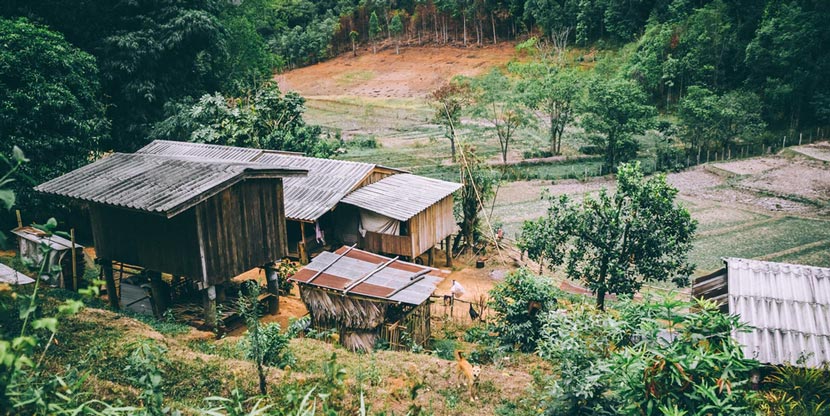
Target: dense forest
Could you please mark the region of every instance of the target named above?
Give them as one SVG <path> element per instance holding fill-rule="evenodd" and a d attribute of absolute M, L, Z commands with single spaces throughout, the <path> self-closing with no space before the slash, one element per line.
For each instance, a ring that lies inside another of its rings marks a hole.
<path fill-rule="evenodd" d="M 330 154 L 332 146 L 315 143 L 320 131 L 291 116 L 298 124 L 282 128 L 292 133 L 259 142 L 257 121 L 238 113 L 236 104 L 264 99 L 259 87 L 277 71 L 314 63 L 357 48 L 377 51 L 377 46 L 445 44 L 466 47 L 533 38 L 555 45 L 574 45 L 589 51 L 626 50 L 625 61 L 606 75 L 633 80 L 660 111 L 681 118 L 686 136 L 697 143 L 699 153 L 725 129 L 734 137 L 770 131 L 795 135 L 830 123 L 830 56 L 829 3 L 815 0 L 765 1 L 646 0 L 634 1 L 590 0 L 403 0 L 399 1 L 355 0 L 325 1 L 293 0 L 141 0 L 113 2 L 36 0 L 3 2 L 0 6 L 0 36 L 5 44 L 0 56 L 0 99 L 7 104 L 0 111 L 3 150 L 7 155 L 16 143 L 35 161 L 56 160 L 23 168 L 36 182 L 83 165 L 89 156 L 108 151 L 133 151 L 153 138 L 205 131 L 208 137 L 226 134 L 225 144 L 272 146 L 324 155 Z M 279 109 L 299 116 L 303 110 L 302 97 L 275 92 L 271 104 L 284 100 Z M 234 129 L 219 130 L 206 119 L 232 120 Z M 198 114 L 195 120 L 182 120 L 181 113 Z M 712 114 L 711 108 L 727 109 Z"/>

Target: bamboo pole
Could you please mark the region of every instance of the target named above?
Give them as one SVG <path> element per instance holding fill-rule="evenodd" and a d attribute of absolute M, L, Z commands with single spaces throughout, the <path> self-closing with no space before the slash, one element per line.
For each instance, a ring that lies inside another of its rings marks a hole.
<path fill-rule="evenodd" d="M 23 224 L 20 210 L 16 210 L 16 216 L 18 227 L 18 228 L 22 228 Z"/>

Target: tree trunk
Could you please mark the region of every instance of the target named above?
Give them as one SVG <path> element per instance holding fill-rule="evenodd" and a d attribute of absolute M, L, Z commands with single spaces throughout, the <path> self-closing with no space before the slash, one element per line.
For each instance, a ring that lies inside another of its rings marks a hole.
<path fill-rule="evenodd" d="M 491 11 L 491 20 L 493 32 L 493 44 L 496 45 L 497 45 L 498 42 L 497 41 L 496 29 L 494 13 L 495 12 Z"/>
<path fill-rule="evenodd" d="M 466 13 L 462 13 L 463 29 L 463 43 L 466 48 L 467 46 L 467 32 L 466 17 Z"/>
<path fill-rule="evenodd" d="M 550 139 L 551 155 L 558 155 L 557 142 L 557 128 L 555 122 L 555 117 L 553 113 L 550 114 Z"/>
<path fill-rule="evenodd" d="M 606 292 L 604 288 L 601 289 L 596 292 L 597 299 L 596 297 L 597 305 L 598 309 L 602 311 L 606 310 L 605 309 L 605 298 Z"/>
<path fill-rule="evenodd" d="M 356 52 L 356 44 L 354 40 L 352 40 L 352 44 L 353 56 L 357 57 Z"/>

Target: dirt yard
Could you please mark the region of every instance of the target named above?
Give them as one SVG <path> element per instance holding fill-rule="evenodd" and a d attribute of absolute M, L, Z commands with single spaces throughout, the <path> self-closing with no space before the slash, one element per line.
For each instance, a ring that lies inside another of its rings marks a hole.
<path fill-rule="evenodd" d="M 424 97 L 437 88 L 449 81 L 452 77 L 460 75 L 471 76 L 477 75 L 494 66 L 505 64 L 516 56 L 513 43 L 503 43 L 499 45 L 481 48 L 431 47 L 414 47 L 402 48 L 400 56 L 394 53 L 394 48 L 379 50 L 377 54 L 373 54 L 370 48 L 358 51 L 358 56 L 354 57 L 350 54 L 343 54 L 336 58 L 319 64 L 287 72 L 276 77 L 281 89 L 297 91 L 305 97 L 324 96 L 343 96 L 401 98 Z"/>

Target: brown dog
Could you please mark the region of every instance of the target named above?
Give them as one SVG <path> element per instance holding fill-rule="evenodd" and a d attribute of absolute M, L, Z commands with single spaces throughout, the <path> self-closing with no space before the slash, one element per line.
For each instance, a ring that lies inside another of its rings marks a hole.
<path fill-rule="evenodd" d="M 468 385 L 470 394 L 472 400 L 476 400 L 476 390 L 479 380 L 481 369 L 478 365 L 474 366 L 464 357 L 461 351 L 456 350 L 455 353 L 457 364 L 459 381 L 464 384 Z M 464 383 L 464 378 L 466 378 L 466 383 Z"/>

